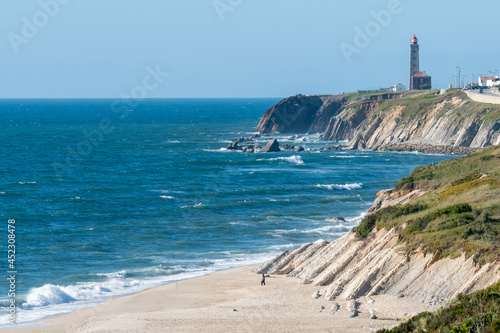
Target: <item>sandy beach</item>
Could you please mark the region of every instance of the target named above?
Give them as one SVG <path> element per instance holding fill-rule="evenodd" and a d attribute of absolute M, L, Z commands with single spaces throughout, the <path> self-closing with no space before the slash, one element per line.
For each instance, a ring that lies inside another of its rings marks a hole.
<path fill-rule="evenodd" d="M 231 270 L 216 272 L 206 276 L 146 290 L 132 295 L 110 300 L 97 306 L 82 309 L 55 317 L 42 320 L 43 326 L 22 327 L 2 330 L 2 332 L 49 332 L 53 333 L 64 332 L 84 333 L 97 332 L 368 332 L 398 324 L 396 318 L 403 320 L 416 313 L 436 308 L 386 295 L 372 297 L 372 301 L 358 299 L 358 316 L 349 319 L 347 301 L 338 301 L 340 308 L 334 314 L 331 309 L 333 303 L 320 298 L 315 300 L 312 296 L 319 287 L 301 284 L 301 280 L 284 276 L 271 276 L 266 279 L 266 286 L 260 286 L 260 276 L 250 272 L 254 266 L 248 266 Z M 374 309 L 378 319 L 370 320 L 370 309 Z"/>

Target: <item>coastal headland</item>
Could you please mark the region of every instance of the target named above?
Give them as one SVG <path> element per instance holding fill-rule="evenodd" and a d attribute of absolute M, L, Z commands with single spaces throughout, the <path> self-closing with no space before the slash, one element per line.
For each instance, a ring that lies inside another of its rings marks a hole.
<path fill-rule="evenodd" d="M 311 96 L 298 95 L 284 99 L 265 112 L 256 129 L 261 134 L 278 133 L 321 133 L 321 139 L 327 141 L 348 141 L 347 147 L 351 149 L 394 150 L 412 150 L 436 153 L 453 154 L 471 153 L 480 148 L 500 144 L 500 105 L 475 102 L 460 90 L 452 90 L 443 94 L 435 90 L 397 93 L 353 94 Z"/>

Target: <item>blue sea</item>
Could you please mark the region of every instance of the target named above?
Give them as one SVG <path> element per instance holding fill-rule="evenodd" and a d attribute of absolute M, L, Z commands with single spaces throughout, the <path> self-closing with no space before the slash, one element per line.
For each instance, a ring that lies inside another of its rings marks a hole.
<path fill-rule="evenodd" d="M 305 152 L 256 153 L 251 154 L 225 150 L 233 139 L 252 136 L 262 114 L 280 99 L 153 99 L 131 106 L 117 99 L 41 100 L 0 100 L 1 149 L 0 172 L 0 211 L 2 260 L 0 284 L 0 324 L 7 324 L 8 286 L 7 271 L 11 271 L 7 260 L 8 220 L 15 219 L 16 273 L 16 294 L 19 322 L 44 318 L 152 287 L 202 275 L 214 271 L 263 262 L 281 252 L 319 239 L 334 240 L 358 224 L 380 190 L 393 187 L 398 179 L 409 174 L 414 167 L 442 160 L 451 157 L 413 153 L 380 152 L 343 150 L 321 152 L 317 149 L 338 143 L 320 141 L 317 132 L 295 137 L 279 134 L 271 136 L 283 144 L 303 145 Z M 270 138 L 256 138 L 262 147 Z M 345 221 L 326 219 L 340 215 Z"/>

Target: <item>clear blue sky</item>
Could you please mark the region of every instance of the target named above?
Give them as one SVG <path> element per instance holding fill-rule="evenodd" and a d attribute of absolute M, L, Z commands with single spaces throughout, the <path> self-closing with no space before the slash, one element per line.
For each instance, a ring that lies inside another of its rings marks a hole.
<path fill-rule="evenodd" d="M 464 1 L 399 0 L 368 0 L 342 1 L 322 0 L 59 0 L 0 0 L 0 98 L 47 97 L 115 97 L 140 91 L 146 77 L 147 97 L 284 97 L 296 94 L 318 94 L 337 93 L 390 86 L 399 82 L 408 85 L 409 40 L 415 33 L 420 40 L 421 68 L 433 76 L 433 87 L 439 88 L 455 82 L 456 66 L 461 66 L 465 81 L 471 81 L 471 75 L 488 74 L 489 70 L 500 69 L 500 4 L 499 0 Z M 151 70 L 157 68 L 169 73 L 169 77 L 160 77 L 160 84 L 148 77 L 148 65 Z M 356 28 L 371 31 L 369 38 L 355 44 Z M 384 10 L 392 14 L 376 24 L 372 12 L 379 13 Z M 346 57 L 340 45 L 357 47 L 357 51 Z"/>

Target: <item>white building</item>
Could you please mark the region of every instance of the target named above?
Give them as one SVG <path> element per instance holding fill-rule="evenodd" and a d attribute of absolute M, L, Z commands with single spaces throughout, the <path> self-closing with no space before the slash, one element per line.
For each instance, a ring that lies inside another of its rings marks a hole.
<path fill-rule="evenodd" d="M 479 76 L 478 85 L 481 86 L 485 86 L 489 87 L 498 86 L 500 85 L 500 80 L 498 76 L 488 76 L 490 77 L 485 76 L 481 76 L 480 78 Z"/>
<path fill-rule="evenodd" d="M 398 83 L 398 84 L 390 88 L 393 90 L 391 91 L 398 92 L 406 91 L 406 86 L 400 83 Z"/>

